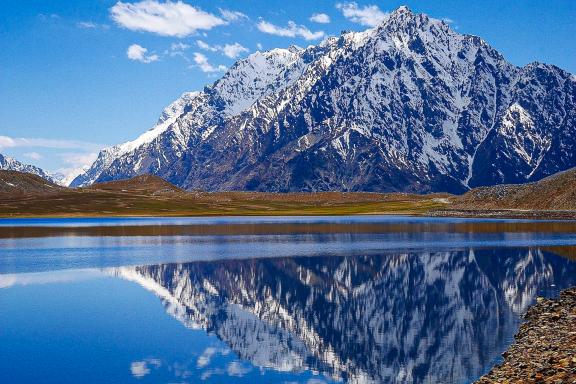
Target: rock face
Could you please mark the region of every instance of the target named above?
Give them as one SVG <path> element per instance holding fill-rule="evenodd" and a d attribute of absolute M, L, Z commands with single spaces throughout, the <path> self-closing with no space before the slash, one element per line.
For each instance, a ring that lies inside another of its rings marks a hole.
<path fill-rule="evenodd" d="M 255 53 L 238 62 L 220 79 L 200 92 L 187 93 L 166 109 L 155 127 L 134 141 L 103 150 L 91 168 L 73 181 L 73 186 L 124 178 L 146 173 L 155 174 L 185 189 L 284 191 L 393 191 L 416 192 L 444 191 L 460 193 L 476 186 L 533 181 L 576 165 L 576 77 L 552 65 L 534 63 L 521 68 L 511 64 L 479 37 L 458 34 L 445 23 L 400 7 L 376 27 L 362 32 L 349 32 L 304 49 L 296 47 Z"/>
<path fill-rule="evenodd" d="M 22 163 L 14 158 L 0 154 L 0 170 L 13 171 L 27 173 L 39 176 L 42 178 L 51 182 L 54 182 L 53 178 L 47 173 L 41 169 L 35 166 Z"/>
<path fill-rule="evenodd" d="M 439 383 L 464 382 L 485 372 L 504 349 L 517 328 L 520 314 L 524 312 L 537 293 L 554 284 L 571 284 L 575 282 L 574 265 L 561 258 L 548 255 L 539 250 L 492 250 L 408 253 L 349 257 L 306 257 L 236 260 L 115 268 L 110 273 L 137 282 L 160 297 L 167 311 L 189 327 L 205 330 L 218 336 L 240 357 L 257 366 L 284 371 L 314 370 L 351 383 Z"/>

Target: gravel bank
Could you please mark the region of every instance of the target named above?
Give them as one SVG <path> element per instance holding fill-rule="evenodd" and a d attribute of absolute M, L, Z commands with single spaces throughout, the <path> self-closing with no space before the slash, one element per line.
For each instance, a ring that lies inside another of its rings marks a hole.
<path fill-rule="evenodd" d="M 576 383 L 576 286 L 562 292 L 559 298 L 550 300 L 542 298 L 537 298 L 537 303 L 528 310 L 524 318 L 526 322 L 522 324 L 518 332 L 515 336 L 515 343 L 503 354 L 504 362 L 496 366 L 488 373 L 479 379 L 476 383 L 484 384 L 495 383 L 538 383 L 571 384 Z"/>

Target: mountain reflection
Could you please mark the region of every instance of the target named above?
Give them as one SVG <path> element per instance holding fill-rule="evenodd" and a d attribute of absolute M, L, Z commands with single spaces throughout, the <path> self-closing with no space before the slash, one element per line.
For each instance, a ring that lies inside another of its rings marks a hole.
<path fill-rule="evenodd" d="M 159 296 L 168 312 L 189 327 L 202 329 L 215 334 L 242 358 L 257 366 L 283 371 L 315 370 L 348 382 L 464 382 L 482 374 L 506 347 L 519 324 L 519 316 L 535 297 L 554 284 L 574 284 L 576 267 L 567 260 L 538 249 L 501 249 L 440 252 L 426 252 L 346 257 L 305 257 L 218 261 L 115 268 L 111 270 L 115 275 L 137 282 Z"/>

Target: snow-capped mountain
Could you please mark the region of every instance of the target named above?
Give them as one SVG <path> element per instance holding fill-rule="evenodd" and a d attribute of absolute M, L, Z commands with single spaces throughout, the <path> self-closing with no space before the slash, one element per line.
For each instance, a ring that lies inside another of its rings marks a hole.
<path fill-rule="evenodd" d="M 351 383 L 391 382 L 404 383 L 464 382 L 480 375 L 493 364 L 494 359 L 506 348 L 520 321 L 519 317 L 534 300 L 552 285 L 564 286 L 575 283 L 574 266 L 566 260 L 535 249 L 501 249 L 495 250 L 406 253 L 349 257 L 306 257 L 236 260 L 112 268 L 109 273 L 138 283 L 160 297 L 167 311 L 190 328 L 203 329 L 218 336 L 240 357 L 257 366 L 284 371 L 314 370 Z"/>
<path fill-rule="evenodd" d="M 27 164 L 22 163 L 14 158 L 0 154 L 0 170 L 7 170 L 16 171 L 34 174 L 54 183 L 55 181 L 48 173 L 41 169 L 35 166 Z"/>
<path fill-rule="evenodd" d="M 459 34 L 442 21 L 400 7 L 376 27 L 362 32 L 347 32 L 304 49 L 296 47 L 255 53 L 238 62 L 220 79 L 200 92 L 187 93 L 166 109 L 155 127 L 134 141 L 103 150 L 91 168 L 72 182 L 73 186 L 152 173 L 186 189 L 294 191 L 345 190 L 426 192 L 431 191 L 462 192 L 473 186 L 532 181 L 576 165 L 576 77 L 554 66 L 537 63 L 517 68 L 479 37 Z"/>

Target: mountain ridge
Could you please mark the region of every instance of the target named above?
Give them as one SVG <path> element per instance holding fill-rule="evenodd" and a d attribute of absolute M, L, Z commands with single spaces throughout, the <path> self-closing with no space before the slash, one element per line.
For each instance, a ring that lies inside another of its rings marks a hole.
<path fill-rule="evenodd" d="M 475 186 L 533 181 L 576 165 L 576 135 L 573 131 L 576 119 L 576 77 L 554 66 L 538 63 L 517 67 L 505 61 L 502 55 L 478 36 L 457 34 L 446 23 L 401 7 L 386 18 L 380 25 L 362 32 L 349 32 L 325 39 L 320 45 L 257 52 L 237 62 L 217 81 L 200 92 L 186 93 L 164 111 L 157 125 L 137 140 L 103 150 L 91 168 L 72 182 L 73 187 L 149 173 L 158 175 L 184 189 L 269 191 L 274 192 L 313 191 L 443 192 L 462 193 Z"/>
<path fill-rule="evenodd" d="M 40 168 L 33 165 L 23 163 L 19 161 L 12 157 L 0 154 L 0 170 L 10 171 L 14 171 L 32 174 L 36 175 L 50 182 L 55 183 L 54 178 L 46 172 Z"/>

